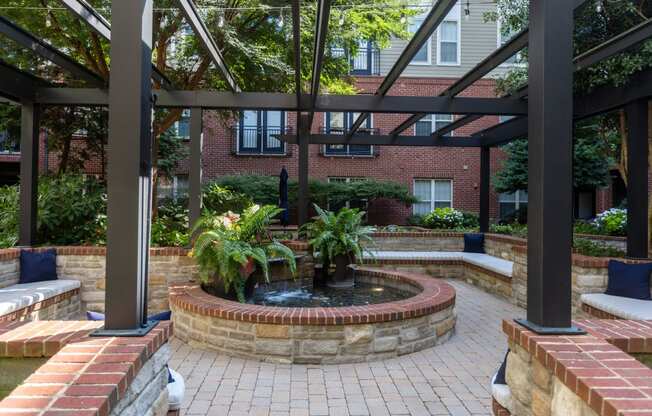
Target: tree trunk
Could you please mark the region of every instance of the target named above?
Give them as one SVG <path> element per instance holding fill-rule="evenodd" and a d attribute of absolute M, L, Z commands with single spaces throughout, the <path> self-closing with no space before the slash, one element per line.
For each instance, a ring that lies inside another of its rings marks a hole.
<path fill-rule="evenodd" d="M 624 110 L 620 110 L 619 115 L 619 127 L 621 139 L 620 161 L 617 166 L 617 169 L 626 187 L 627 187 L 628 183 L 628 141 L 627 122 L 626 115 Z"/>
<path fill-rule="evenodd" d="M 62 174 L 66 173 L 69 161 L 72 137 L 65 138 L 64 146 L 61 153 L 58 172 Z"/>

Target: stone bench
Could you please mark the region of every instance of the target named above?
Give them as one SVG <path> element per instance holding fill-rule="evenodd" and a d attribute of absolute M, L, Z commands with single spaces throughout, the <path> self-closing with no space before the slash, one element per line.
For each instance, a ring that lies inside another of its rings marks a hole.
<path fill-rule="evenodd" d="M 50 281 L 21 284 L 15 284 L 0 288 L 0 322 L 31 320 L 67 320 L 79 318 L 80 312 L 80 282 L 76 280 L 54 280 Z"/>
<path fill-rule="evenodd" d="M 509 299 L 512 295 L 512 278 L 514 262 L 487 254 L 452 251 L 448 252 L 436 251 L 371 251 L 365 254 L 364 263 L 370 266 L 377 266 L 385 268 L 394 268 L 400 270 L 406 269 L 411 271 L 423 273 L 438 277 L 460 278 L 487 291 Z"/>
<path fill-rule="evenodd" d="M 592 293 L 581 295 L 582 310 L 591 316 L 603 319 L 616 319 L 639 320 L 652 320 L 652 301 L 641 300 L 615 296 L 608 295 L 601 293 Z"/>

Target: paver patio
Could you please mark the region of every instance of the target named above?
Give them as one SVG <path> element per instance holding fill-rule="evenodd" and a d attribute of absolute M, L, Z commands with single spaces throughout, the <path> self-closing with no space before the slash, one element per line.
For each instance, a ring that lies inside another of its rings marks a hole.
<path fill-rule="evenodd" d="M 500 328 L 502 318 L 524 317 L 525 311 L 477 288 L 455 280 L 447 280 L 457 289 L 457 307 L 458 321 L 455 335 L 446 343 L 424 351 L 385 361 L 345 365 L 277 365 L 228 357 L 212 352 L 192 348 L 175 339 L 172 344 L 173 353 L 170 366 L 180 372 L 186 380 L 186 400 L 181 414 L 194 415 L 338 415 L 490 415 L 490 379 L 503 359 L 506 346 L 505 337 Z"/>

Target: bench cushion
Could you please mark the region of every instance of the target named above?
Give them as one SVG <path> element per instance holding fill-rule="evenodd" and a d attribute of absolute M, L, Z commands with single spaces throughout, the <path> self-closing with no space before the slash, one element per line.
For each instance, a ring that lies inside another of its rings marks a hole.
<path fill-rule="evenodd" d="M 55 280 L 49 281 L 13 285 L 0 289 L 0 316 L 2 316 L 43 301 L 72 290 L 80 288 L 80 282 L 76 280 Z"/>
<path fill-rule="evenodd" d="M 652 300 L 650 290 L 650 274 L 652 270 L 652 263 L 642 264 L 629 264 L 611 259 L 608 264 L 608 286 L 605 293 L 609 295 L 644 300 Z"/>
<path fill-rule="evenodd" d="M 608 313 L 623 319 L 640 320 L 652 320 L 652 301 L 648 300 L 641 300 L 615 296 L 598 293 L 592 294 L 583 294 L 581 297 L 581 302 L 590 306 Z"/>
<path fill-rule="evenodd" d="M 505 384 L 494 384 L 496 375 L 494 375 L 491 382 L 491 387 L 492 397 L 504 408 L 511 412 L 512 412 L 512 397 L 511 390 L 509 386 Z"/>
<path fill-rule="evenodd" d="M 185 383 L 183 377 L 177 372 L 172 369 L 168 369 L 174 380 L 174 382 L 167 384 L 168 396 L 169 410 L 179 410 L 183 402 L 184 397 L 185 393 Z"/>

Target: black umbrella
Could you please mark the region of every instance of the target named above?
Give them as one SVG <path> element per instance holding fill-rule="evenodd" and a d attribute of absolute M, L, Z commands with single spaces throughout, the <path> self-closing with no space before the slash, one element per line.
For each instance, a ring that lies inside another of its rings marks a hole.
<path fill-rule="evenodd" d="M 289 176 L 285 167 L 284 166 L 280 174 L 279 193 L 279 207 L 285 210 L 281 213 L 281 222 L 283 226 L 287 226 L 289 223 L 289 214 L 288 207 L 289 209 L 288 196 L 288 178 Z"/>

